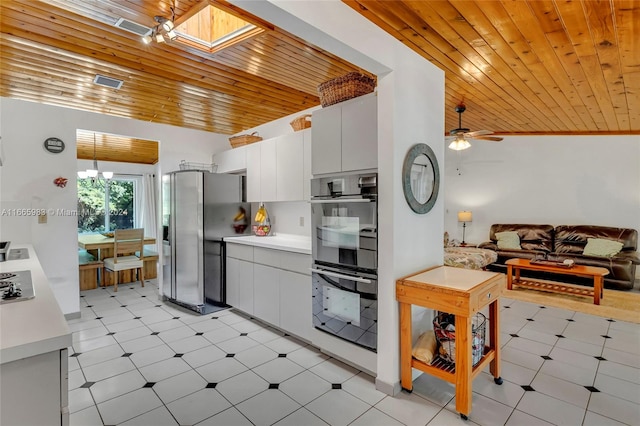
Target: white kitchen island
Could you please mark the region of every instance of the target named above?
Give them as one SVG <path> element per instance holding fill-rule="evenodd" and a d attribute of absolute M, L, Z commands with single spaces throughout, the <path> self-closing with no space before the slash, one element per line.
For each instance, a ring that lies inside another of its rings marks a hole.
<path fill-rule="evenodd" d="M 72 343 L 72 336 L 66 321 L 32 246 L 27 244 L 12 244 L 10 248 L 26 248 L 29 252 L 29 259 L 7 261 L 0 263 L 0 272 L 30 271 L 35 293 L 34 299 L 0 304 L 0 425 L 67 425 L 69 421 L 68 404 L 68 356 L 67 349 Z"/>

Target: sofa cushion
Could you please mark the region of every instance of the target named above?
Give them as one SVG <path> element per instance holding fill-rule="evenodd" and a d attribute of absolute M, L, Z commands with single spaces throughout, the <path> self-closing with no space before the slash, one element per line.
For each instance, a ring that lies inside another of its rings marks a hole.
<path fill-rule="evenodd" d="M 586 255 L 597 256 L 611 257 L 619 253 L 623 246 L 622 242 L 612 240 L 595 238 L 588 238 L 587 243 L 582 254 Z"/>
<path fill-rule="evenodd" d="M 504 232 L 499 232 L 495 234 L 497 239 L 497 247 L 500 249 L 521 249 L 520 243 L 520 239 L 516 231 L 502 231 Z"/>
<path fill-rule="evenodd" d="M 524 250 L 533 250 L 547 252 L 551 252 L 553 247 L 553 226 L 549 225 L 527 224 L 493 224 L 490 229 L 490 233 L 489 237 L 492 242 L 497 243 L 496 233 L 507 231 L 517 231 L 520 241 L 520 247 Z"/>
<path fill-rule="evenodd" d="M 590 225 L 562 225 L 555 228 L 555 246 L 553 251 L 557 253 L 563 253 L 582 254 L 587 243 L 587 238 L 595 238 L 612 240 L 621 242 L 623 244 L 622 251 L 637 251 L 637 231 L 634 229 L 596 226 Z"/>

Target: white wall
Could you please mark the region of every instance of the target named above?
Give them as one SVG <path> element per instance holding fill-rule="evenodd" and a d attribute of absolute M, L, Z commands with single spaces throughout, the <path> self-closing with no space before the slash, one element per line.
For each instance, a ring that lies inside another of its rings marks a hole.
<path fill-rule="evenodd" d="M 310 224 L 311 218 L 311 212 L 310 203 L 303 201 L 297 202 L 277 202 L 265 203 L 272 225 L 272 230 L 278 234 L 290 234 L 311 237 L 311 228 Z M 302 226 L 300 223 L 302 220 Z"/>
<path fill-rule="evenodd" d="M 559 225 L 566 224 L 583 224 L 633 228 L 640 231 L 640 135 L 628 136 L 506 136 L 502 142 L 472 141 L 472 148 L 458 152 L 446 149 L 445 229 L 449 232 L 451 238 L 462 239 L 462 226 L 457 223 L 457 211 L 472 210 L 474 222 L 467 224 L 465 236 L 466 242 L 479 243 L 488 240 L 489 229 L 492 223 L 529 223 Z"/>
<path fill-rule="evenodd" d="M 401 173 L 405 153 L 416 143 L 427 143 L 433 149 L 440 164 L 444 163 L 444 73 L 340 1 L 253 1 L 231 0 L 241 7 L 304 39 L 365 69 L 378 75 L 378 89 L 379 233 L 378 345 L 376 382 L 381 389 L 390 393 L 399 390 L 399 328 L 397 303 L 395 299 L 395 279 L 442 262 L 443 250 L 442 244 L 444 202 L 441 195 L 431 213 L 424 215 L 414 214 L 407 205 L 402 194 Z"/>
<path fill-rule="evenodd" d="M 161 173 L 178 169 L 180 160 L 199 162 L 228 146 L 227 136 L 211 133 L 45 105 L 6 98 L 2 98 L 0 104 L 0 123 L 4 161 L 0 171 L 0 208 L 46 208 L 75 210 L 77 205 L 76 173 L 78 166 L 76 158 L 76 128 L 160 141 L 159 180 Z M 75 216 L 57 216 L 51 215 L 46 224 L 38 224 L 35 217 L 0 216 L 0 239 L 33 244 L 63 312 L 71 315 L 79 313 L 79 298 L 77 256 L 77 221 Z M 42 144 L 46 138 L 51 136 L 61 138 L 66 144 L 66 150 L 60 154 L 52 154 L 45 151 Z M 66 188 L 58 188 L 51 183 L 58 175 L 69 179 Z"/>
<path fill-rule="evenodd" d="M 289 123 L 294 119 L 305 114 L 312 114 L 313 111 L 322 108 L 318 105 L 284 117 L 280 119 L 274 120 L 268 123 L 238 132 L 236 135 L 250 134 L 254 132 L 258 132 L 258 135 L 264 139 L 268 139 L 290 133 L 295 132 Z"/>

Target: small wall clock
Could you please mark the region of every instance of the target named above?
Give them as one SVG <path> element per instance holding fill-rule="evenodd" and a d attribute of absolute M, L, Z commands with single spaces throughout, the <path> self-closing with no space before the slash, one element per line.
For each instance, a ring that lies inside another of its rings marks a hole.
<path fill-rule="evenodd" d="M 43 145 L 46 150 L 51 153 L 57 154 L 63 152 L 65 148 L 65 144 L 64 143 L 61 139 L 53 137 L 50 137 L 45 140 Z"/>

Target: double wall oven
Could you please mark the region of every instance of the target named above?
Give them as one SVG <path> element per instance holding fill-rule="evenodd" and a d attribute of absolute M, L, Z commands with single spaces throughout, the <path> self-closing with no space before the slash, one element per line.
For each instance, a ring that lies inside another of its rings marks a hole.
<path fill-rule="evenodd" d="M 313 325 L 318 329 L 373 351 L 377 350 L 377 174 L 368 174 L 315 178 L 311 183 L 313 278 Z"/>

